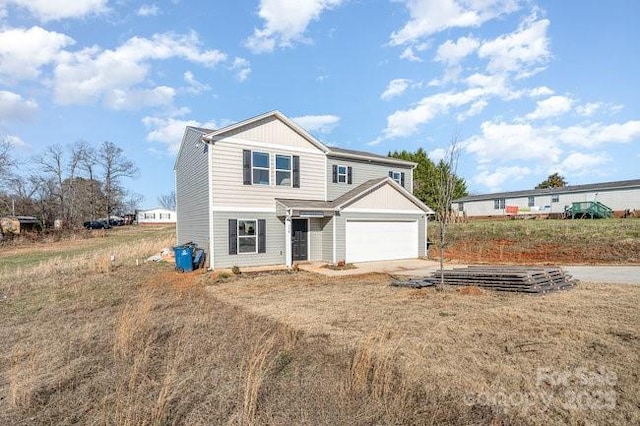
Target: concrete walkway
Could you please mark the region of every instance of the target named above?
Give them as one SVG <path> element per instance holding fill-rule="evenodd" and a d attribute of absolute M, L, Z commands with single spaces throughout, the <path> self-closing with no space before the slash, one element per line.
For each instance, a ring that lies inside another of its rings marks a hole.
<path fill-rule="evenodd" d="M 316 263 L 300 264 L 299 269 L 319 273 L 329 276 L 336 276 L 355 275 L 379 272 L 387 273 L 398 276 L 415 277 L 425 277 L 439 269 L 439 262 L 421 259 L 355 263 L 353 269 L 337 270 L 326 268 L 324 264 Z M 640 285 L 640 266 L 588 266 L 562 266 L 564 270 L 580 281 L 588 282 L 632 284 Z M 468 265 L 446 263 L 443 268 L 450 269 L 467 266 Z"/>

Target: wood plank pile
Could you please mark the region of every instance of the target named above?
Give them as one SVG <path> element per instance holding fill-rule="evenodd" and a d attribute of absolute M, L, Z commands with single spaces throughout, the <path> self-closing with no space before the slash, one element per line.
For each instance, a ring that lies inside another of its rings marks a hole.
<path fill-rule="evenodd" d="M 455 268 L 451 270 L 437 271 L 429 277 L 402 282 L 394 282 L 393 285 L 415 288 L 419 288 L 437 285 L 441 283 L 441 276 L 444 276 L 444 284 L 454 286 L 476 286 L 492 290 L 541 294 L 570 289 L 576 285 L 577 281 L 559 267 L 513 266 L 472 266 L 464 268 Z"/>

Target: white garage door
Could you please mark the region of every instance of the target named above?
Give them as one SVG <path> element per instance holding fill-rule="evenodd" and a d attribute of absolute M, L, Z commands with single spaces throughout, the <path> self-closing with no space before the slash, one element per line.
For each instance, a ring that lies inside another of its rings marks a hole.
<path fill-rule="evenodd" d="M 418 221 L 357 221 L 347 220 L 346 225 L 346 262 L 355 262 L 418 258 Z"/>

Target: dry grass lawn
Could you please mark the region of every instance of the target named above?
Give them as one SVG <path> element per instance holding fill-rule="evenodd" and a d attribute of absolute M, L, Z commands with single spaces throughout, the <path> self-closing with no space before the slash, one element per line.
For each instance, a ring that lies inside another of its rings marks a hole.
<path fill-rule="evenodd" d="M 391 288 L 385 274 L 334 278 L 301 272 L 245 275 L 218 280 L 201 272 L 178 274 L 170 264 L 136 264 L 139 260 L 173 243 L 173 232 L 114 235 L 76 247 L 76 241 L 49 248 L 44 255 L 32 246 L 28 261 L 1 264 L 5 259 L 19 260 L 19 253 L 0 252 L 0 425 L 45 424 L 203 424 L 253 425 L 258 424 L 360 425 L 383 424 L 640 424 L 640 338 L 639 323 L 640 286 L 585 284 L 570 292 L 540 297 L 495 294 L 471 289 L 465 292 Z"/>
<path fill-rule="evenodd" d="M 413 290 L 389 287 L 389 276 L 375 274 L 337 279 L 300 273 L 280 277 L 267 275 L 211 285 L 209 290 L 216 298 L 304 331 L 309 336 L 328 337 L 331 341 L 352 346 L 367 345 L 398 363 L 403 377 L 410 387 L 420 386 L 428 396 L 423 405 L 431 409 L 462 413 L 479 407 L 488 408 L 496 420 L 537 424 L 594 422 L 598 424 L 640 424 L 640 379 L 638 375 L 640 360 L 640 338 L 639 323 L 640 287 L 624 285 L 583 284 L 571 291 L 541 297 L 487 292 L 425 289 Z"/>

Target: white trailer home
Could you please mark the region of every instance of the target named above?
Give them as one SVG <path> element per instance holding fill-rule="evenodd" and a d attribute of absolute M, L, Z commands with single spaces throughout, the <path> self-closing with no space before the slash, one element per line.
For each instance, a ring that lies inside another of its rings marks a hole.
<path fill-rule="evenodd" d="M 640 179 L 570 186 L 556 188 L 538 189 L 467 196 L 454 200 L 452 206 L 458 215 L 463 215 L 469 218 L 491 218 L 518 215 L 559 215 L 563 213 L 566 206 L 571 206 L 573 202 L 597 201 L 607 206 L 613 210 L 616 217 L 624 216 L 625 212 L 632 211 L 640 211 Z"/>
<path fill-rule="evenodd" d="M 143 225 L 176 224 L 177 220 L 177 215 L 175 211 L 159 208 L 147 210 L 141 210 L 137 211 L 136 219 L 138 224 Z"/>

